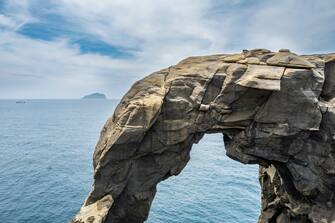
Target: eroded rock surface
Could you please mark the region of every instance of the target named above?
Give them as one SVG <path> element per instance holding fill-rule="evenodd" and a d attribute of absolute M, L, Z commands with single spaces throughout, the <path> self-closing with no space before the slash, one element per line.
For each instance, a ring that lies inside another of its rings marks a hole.
<path fill-rule="evenodd" d="M 94 182 L 93 187 L 76 219 L 80 222 L 141 223 L 146 219 L 159 182 L 173 175 L 178 175 L 189 161 L 189 156 L 192 145 L 200 140 L 205 133 L 219 132 L 223 134 L 227 156 L 246 164 L 260 164 L 259 178 L 262 189 L 262 207 L 259 223 L 284 223 L 297 222 L 328 223 L 335 222 L 335 54 L 299 56 L 287 50 L 280 50 L 277 54 L 261 48 L 232 55 L 217 55 L 188 58 L 175 65 L 152 74 L 134 84 L 127 94 L 123 97 L 114 114 L 104 126 L 94 154 Z"/>

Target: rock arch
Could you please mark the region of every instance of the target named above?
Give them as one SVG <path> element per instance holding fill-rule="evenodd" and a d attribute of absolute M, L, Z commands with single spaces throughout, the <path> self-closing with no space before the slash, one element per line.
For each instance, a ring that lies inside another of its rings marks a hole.
<path fill-rule="evenodd" d="M 135 83 L 116 108 L 113 117 L 109 119 L 103 128 L 93 157 L 94 181 L 92 189 L 80 211 L 72 221 L 77 222 L 141 223 L 147 218 L 152 200 L 158 183 L 172 175 L 178 175 L 188 162 L 191 148 L 206 132 L 220 132 L 224 134 L 227 156 L 246 164 L 260 164 L 259 178 L 262 189 L 262 208 L 259 222 L 335 222 L 335 130 L 334 126 L 335 120 L 335 54 L 299 56 L 287 50 L 280 50 L 277 54 L 261 48 L 236 54 L 227 54 L 188 58 L 175 65 L 152 74 Z"/>

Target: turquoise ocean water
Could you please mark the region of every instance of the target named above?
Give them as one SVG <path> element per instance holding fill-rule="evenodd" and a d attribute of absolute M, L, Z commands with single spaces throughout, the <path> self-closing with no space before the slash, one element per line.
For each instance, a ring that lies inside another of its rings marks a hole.
<path fill-rule="evenodd" d="M 55 223 L 68 222 L 78 210 L 90 190 L 92 181 L 92 154 L 102 126 L 109 116 L 111 116 L 118 102 L 114 100 L 28 100 L 24 103 L 17 103 L 13 100 L 0 100 L 0 223 Z M 258 167 L 254 166 L 241 164 L 226 157 L 223 144 L 222 135 L 218 134 L 207 135 L 192 149 L 190 162 L 179 176 L 170 178 L 159 184 L 158 191 L 153 203 L 149 218 L 146 222 L 153 223 L 247 223 L 256 222 L 259 213 L 260 203 L 260 190 L 258 182 Z"/>

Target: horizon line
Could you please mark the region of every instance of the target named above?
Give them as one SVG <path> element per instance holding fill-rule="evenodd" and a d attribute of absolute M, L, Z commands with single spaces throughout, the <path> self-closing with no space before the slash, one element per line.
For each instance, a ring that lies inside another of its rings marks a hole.
<path fill-rule="evenodd" d="M 0 100 L 121 100 L 121 98 L 113 98 L 97 99 L 91 99 L 75 98 L 0 98 Z"/>

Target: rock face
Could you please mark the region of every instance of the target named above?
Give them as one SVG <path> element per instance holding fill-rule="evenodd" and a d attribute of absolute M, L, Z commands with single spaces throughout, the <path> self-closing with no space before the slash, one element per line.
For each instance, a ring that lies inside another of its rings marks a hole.
<path fill-rule="evenodd" d="M 299 56 L 287 50 L 280 50 L 277 54 L 261 48 L 232 55 L 217 55 L 187 58 L 178 64 L 154 73 L 135 83 L 119 104 L 112 118 L 108 120 L 103 129 L 94 153 L 94 180 L 93 187 L 81 210 L 72 221 L 77 222 L 142 223 L 146 219 L 159 182 L 173 175 L 178 175 L 188 162 L 192 144 L 197 143 L 205 133 L 223 133 L 227 156 L 246 164 L 260 164 L 259 179 L 262 190 L 262 205 L 259 223 L 301 223 L 305 222 L 322 223 L 335 222 L 335 54 Z"/>

